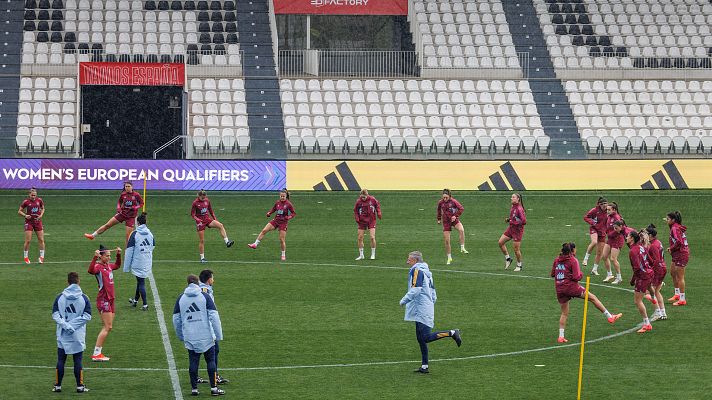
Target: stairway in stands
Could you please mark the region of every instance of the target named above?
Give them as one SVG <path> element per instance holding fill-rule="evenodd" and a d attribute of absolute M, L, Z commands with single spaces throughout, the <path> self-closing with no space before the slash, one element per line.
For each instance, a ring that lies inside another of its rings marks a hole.
<path fill-rule="evenodd" d="M 554 68 L 540 25 L 536 9 L 531 0 L 523 0 L 511 1 L 503 0 L 502 3 L 515 47 L 517 52 L 529 53 L 529 60 L 528 71 L 525 71 L 541 120 L 544 131 L 551 138 L 550 149 L 552 158 L 566 159 L 571 158 L 586 158 L 586 153 L 582 144 L 572 110 L 562 83 L 557 77 Z M 521 67 L 527 68 L 526 64 Z"/>
<path fill-rule="evenodd" d="M 279 82 L 276 74 L 275 61 L 269 15 L 269 0 L 237 0 L 237 23 L 243 59 L 245 82 L 245 91 L 251 140 L 250 147 L 251 158 L 264 159 L 286 159 L 285 137 L 280 99 Z"/>
<path fill-rule="evenodd" d="M 20 70 L 22 47 L 22 30 L 24 7 L 24 1 L 5 1 L 0 6 L 0 12 L 5 16 L 2 20 L 5 33 L 2 45 L 2 60 L 0 64 L 0 158 L 14 156 L 15 150 L 20 79 Z"/>

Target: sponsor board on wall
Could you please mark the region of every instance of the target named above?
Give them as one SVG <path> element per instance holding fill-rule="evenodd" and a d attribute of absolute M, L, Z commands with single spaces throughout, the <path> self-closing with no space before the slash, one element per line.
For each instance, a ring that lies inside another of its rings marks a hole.
<path fill-rule="evenodd" d="M 79 81 L 80 85 L 111 85 L 134 86 L 183 86 L 185 82 L 185 66 L 181 63 L 113 63 L 91 62 L 81 62 L 80 66 Z"/>
<path fill-rule="evenodd" d="M 628 189 L 712 189 L 712 160 L 680 159 L 676 160 L 623 160 L 547 161 L 288 161 L 287 166 L 289 187 L 293 190 L 339 191 L 366 188 L 370 190 L 440 190 L 446 187 L 456 190 L 478 190 L 482 191 L 499 190 L 605 190 Z"/>
<path fill-rule="evenodd" d="M 128 180 L 137 185 L 146 178 L 149 190 L 227 190 L 231 191 L 250 190 L 278 190 L 286 186 L 286 161 L 234 161 L 212 160 L 87 160 L 65 159 L 1 159 L 0 164 L 0 189 L 13 189 L 35 187 L 39 189 L 117 189 L 122 187 L 121 183 Z"/>
<path fill-rule="evenodd" d="M 313 14 L 350 15 L 407 15 L 408 9 L 408 0 L 274 0 L 274 6 L 275 14 Z"/>

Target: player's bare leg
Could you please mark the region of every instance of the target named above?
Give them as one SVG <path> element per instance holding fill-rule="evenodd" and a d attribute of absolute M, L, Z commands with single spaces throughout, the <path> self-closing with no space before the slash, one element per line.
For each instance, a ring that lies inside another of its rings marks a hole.
<path fill-rule="evenodd" d="M 602 258 L 602 254 L 604 250 L 605 246 L 605 241 L 598 241 L 598 237 L 597 239 L 596 248 L 596 253 L 593 267 L 591 271 L 592 276 L 593 275 L 599 275 L 598 271 L 598 267 Z"/>
<path fill-rule="evenodd" d="M 645 306 L 643 302 L 644 294 L 636 291 L 634 294 L 634 301 L 638 309 L 640 314 L 643 319 L 643 325 L 640 330 L 636 331 L 639 333 L 644 333 L 653 329 L 648 318 L 647 311 Z"/>
<path fill-rule="evenodd" d="M 674 296 L 668 299 L 668 301 L 673 302 L 678 301 L 680 297 L 680 288 L 678 280 L 678 268 L 673 262 L 670 267 L 670 274 L 672 278 L 675 291 Z"/>
<path fill-rule="evenodd" d="M 685 267 L 676 267 L 677 271 L 677 280 L 680 293 L 679 296 L 679 300 L 673 303 L 673 306 L 682 306 L 686 305 L 685 288 Z"/>
<path fill-rule="evenodd" d="M 591 251 L 595 248 L 597 248 L 598 240 L 598 234 L 596 233 L 591 233 L 590 235 L 590 239 L 591 239 L 589 244 L 587 247 L 586 252 L 583 259 L 583 266 L 587 266 Z"/>
<path fill-rule="evenodd" d="M 560 343 L 565 343 L 569 341 L 565 338 L 564 333 L 569 313 L 569 303 L 560 304 L 561 309 L 561 313 L 559 323 L 559 336 L 557 340 Z"/>
<path fill-rule="evenodd" d="M 30 264 L 29 253 L 30 244 L 32 236 L 32 232 L 31 230 L 29 231 L 24 231 L 24 238 L 23 251 L 24 261 L 26 264 Z"/>
<path fill-rule="evenodd" d="M 452 262 L 451 249 L 451 245 L 450 241 L 451 237 L 451 232 L 449 231 L 443 231 L 444 240 L 444 244 L 447 256 L 447 265 L 450 265 Z"/>
<path fill-rule="evenodd" d="M 606 278 L 602 281 L 605 282 L 609 282 L 614 280 L 614 277 L 611 271 L 611 262 L 610 258 L 611 248 L 608 244 L 605 244 L 603 250 L 602 257 L 604 261 L 604 265 L 607 273 Z"/>
<path fill-rule="evenodd" d="M 281 251 L 281 259 L 282 261 L 286 260 L 286 230 L 280 230 L 279 232 L 279 236 Z"/>
<path fill-rule="evenodd" d="M 208 261 L 205 258 L 205 254 L 204 246 L 205 248 L 204 241 L 204 235 L 205 231 L 203 230 L 197 232 L 199 240 L 198 246 L 199 248 L 200 259 L 201 263 L 204 263 Z"/>
<path fill-rule="evenodd" d="M 666 320 L 667 318 L 664 301 L 664 299 L 661 292 L 662 284 L 652 287 L 654 295 L 653 295 L 657 303 L 656 305 L 657 307 L 656 312 L 651 319 L 651 321 L 662 320 Z"/>
<path fill-rule="evenodd" d="M 275 228 L 271 223 L 267 223 L 258 236 L 254 243 L 248 244 L 248 247 L 255 249 L 256 249 L 259 244 L 268 232 L 274 230 Z"/>
<path fill-rule="evenodd" d="M 521 246 L 521 242 L 519 241 L 513 241 L 513 246 L 515 254 L 515 256 L 517 260 L 517 264 L 515 270 L 514 268 L 514 272 L 518 272 L 522 270 L 522 261 Z"/>
<path fill-rule="evenodd" d="M 45 251 L 45 245 L 44 232 L 45 231 L 41 230 L 36 232 L 37 238 L 38 239 L 39 255 L 38 261 L 41 265 L 44 261 Z"/>
<path fill-rule="evenodd" d="M 126 226 L 126 236 L 125 245 L 128 244 L 128 239 L 129 241 L 130 236 L 134 229 L 134 227 L 132 227 Z"/>
<path fill-rule="evenodd" d="M 618 258 L 620 251 L 620 249 L 611 248 L 610 253 L 610 257 L 612 261 L 612 263 L 616 271 L 616 275 L 615 280 L 613 280 L 612 284 L 618 284 L 622 282 L 622 277 L 621 273 L 620 264 Z"/>
<path fill-rule="evenodd" d="M 365 258 L 364 255 L 364 235 L 365 231 L 362 229 L 357 229 L 357 245 L 359 252 L 359 256 L 354 260 L 362 260 Z"/>
<path fill-rule="evenodd" d="M 96 237 L 115 225 L 116 225 L 120 222 L 114 217 L 111 217 L 107 222 L 107 223 L 98 228 L 96 231 L 91 234 L 84 234 L 84 235 L 87 239 L 92 240 Z"/>
<path fill-rule="evenodd" d="M 607 318 L 608 322 L 612 324 L 622 316 L 622 314 L 616 314 L 612 315 L 597 297 L 597 296 L 589 292 L 588 298 L 591 303 Z"/>
<path fill-rule="evenodd" d="M 465 249 L 465 234 L 464 227 L 460 221 L 455 227 L 457 229 L 459 236 L 460 249 L 461 253 L 464 253 L 466 254 L 470 253 Z"/>
<path fill-rule="evenodd" d="M 375 228 L 371 228 L 369 229 L 370 239 L 371 251 L 371 255 L 370 259 L 375 261 L 376 247 L 376 230 Z"/>
<path fill-rule="evenodd" d="M 212 220 L 208 226 L 210 228 L 212 228 L 219 229 L 221 237 L 222 237 L 227 247 L 231 247 L 232 246 L 234 242 L 229 240 L 225 229 L 223 224 L 216 220 Z"/>
<path fill-rule="evenodd" d="M 103 325 L 103 326 L 98 335 L 93 355 L 92 356 L 92 361 L 109 361 L 109 357 L 104 356 L 102 352 L 102 348 L 105 341 L 108 335 L 113 327 L 113 322 L 115 314 L 110 312 L 104 312 L 100 313 Z"/>
<path fill-rule="evenodd" d="M 502 234 L 498 241 L 498 245 L 499 245 L 501 251 L 505 257 L 505 270 L 508 269 L 512 262 L 512 259 L 509 254 L 507 249 L 506 244 L 511 238 L 503 234 Z"/>

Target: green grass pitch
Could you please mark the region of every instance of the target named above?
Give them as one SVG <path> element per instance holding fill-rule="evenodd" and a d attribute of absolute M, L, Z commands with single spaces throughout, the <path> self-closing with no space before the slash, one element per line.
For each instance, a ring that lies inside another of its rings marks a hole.
<path fill-rule="evenodd" d="M 528 222 L 523 243 L 524 272 L 503 271 L 503 261 L 496 242 L 505 229 L 510 193 L 455 192 L 453 196 L 463 203 L 468 255 L 460 254 L 454 245 L 454 263 L 446 267 L 441 227 L 434 221 L 439 192 L 372 192 L 381 201 L 384 219 L 378 223 L 378 260 L 356 261 L 356 230 L 352 214 L 356 193 L 292 193 L 297 216 L 289 225 L 286 262 L 279 262 L 278 234 L 271 232 L 256 251 L 246 247 L 269 219 L 264 216 L 278 196 L 274 193 L 209 193 L 215 212 L 237 244 L 227 250 L 214 229 L 206 232 L 207 267 L 198 263 L 197 236 L 189 212 L 194 193 L 155 192 L 148 190 L 149 225 L 156 238 L 154 271 L 184 397 L 190 395 L 186 351 L 174 335 L 170 318 L 175 299 L 185 286 L 185 277 L 206 267 L 215 272 L 215 294 L 225 333 L 220 355 L 221 374 L 232 381 L 224 387 L 229 398 L 272 399 L 413 399 L 438 398 L 519 399 L 573 399 L 576 393 L 583 301 L 573 300 L 567 334 L 569 346 L 557 346 L 559 308 L 548 272 L 564 240 L 577 242 L 580 260 L 589 238 L 582 217 L 601 194 L 619 203 L 623 217 L 633 228 L 655 223 L 666 246 L 669 232 L 662 219 L 669 210 L 681 210 L 692 250 L 687 277 L 688 307 L 667 307 L 670 320 L 655 322 L 653 332 L 642 335 L 629 331 L 641 322 L 626 282 L 631 274 L 626 251 L 620 256 L 625 286 L 613 287 L 593 276 L 591 289 L 611 311 L 625 314 L 613 327 L 591 306 L 586 339 L 597 340 L 586 345 L 583 390 L 584 399 L 706 399 L 712 390 L 708 311 L 712 305 L 711 238 L 710 191 L 533 192 L 524 194 Z M 53 299 L 66 285 L 66 273 L 80 271 L 83 291 L 94 301 L 98 285 L 85 270 L 96 246 L 124 247 L 124 227 L 116 226 L 92 243 L 82 237 L 112 217 L 119 192 L 39 191 L 48 208 L 44 219 L 47 244 L 46 264 L 38 266 L 36 239 L 32 241 L 30 267 L 22 263 L 22 221 L 16 212 L 25 192 L 4 190 L 1 194 L 0 269 L 0 370 L 4 384 L 0 399 L 74 398 L 70 360 L 64 379 L 66 393 L 50 394 L 56 359 L 55 325 L 50 316 Z M 95 364 L 88 360 L 101 324 L 97 311 L 88 326 L 85 380 L 92 397 L 124 399 L 172 399 L 173 389 L 150 288 L 150 310 L 144 313 L 127 305 L 136 285 L 132 275 L 116 271 L 117 311 L 114 328 L 103 347 L 111 362 Z M 407 252 L 421 249 L 433 272 L 438 292 L 436 328 L 461 328 L 464 343 L 460 349 L 449 339 L 430 344 L 431 374 L 414 374 L 420 359 L 413 323 L 404 322 L 398 302 L 407 287 Z M 673 283 L 668 275 L 664 294 L 669 298 Z M 208 385 L 200 385 L 204 396 L 208 395 Z"/>

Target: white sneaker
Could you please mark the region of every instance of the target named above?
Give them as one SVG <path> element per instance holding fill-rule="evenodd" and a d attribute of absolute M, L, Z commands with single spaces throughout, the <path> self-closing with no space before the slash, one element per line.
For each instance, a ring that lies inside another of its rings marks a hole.
<path fill-rule="evenodd" d="M 605 279 L 603 279 L 603 282 L 610 282 L 616 278 L 612 275 L 607 275 Z"/>
<path fill-rule="evenodd" d="M 446 265 L 450 265 L 451 264 L 453 260 L 452 258 L 448 258 L 446 264 Z"/>
<path fill-rule="evenodd" d="M 587 266 L 588 264 L 588 260 L 586 259 L 584 259 L 582 263 L 583 266 Z"/>
<path fill-rule="evenodd" d="M 370 258 L 370 260 L 375 260 L 376 259 L 375 255 L 371 255 Z"/>
<path fill-rule="evenodd" d="M 511 265 L 513 260 L 510 258 L 505 260 L 505 265 L 504 269 L 507 270 L 510 266 Z"/>
<path fill-rule="evenodd" d="M 467 249 L 461 248 L 461 253 L 465 254 L 469 254 L 469 251 L 465 250 Z"/>
<path fill-rule="evenodd" d="M 617 285 L 621 283 L 623 279 L 617 278 L 615 280 L 610 283 L 616 285 Z"/>
<path fill-rule="evenodd" d="M 521 266 L 516 266 L 514 270 L 512 271 L 514 272 L 518 272 L 522 271 L 523 267 Z"/>
<path fill-rule="evenodd" d="M 657 320 L 661 319 L 661 315 L 656 312 L 655 312 L 651 318 L 650 319 L 651 322 L 657 321 Z"/>
<path fill-rule="evenodd" d="M 599 276 L 599 271 L 598 273 L 597 269 L 592 269 L 591 271 L 591 275 L 598 276 Z"/>
<path fill-rule="evenodd" d="M 355 260 L 357 261 L 362 260 L 364 260 L 365 257 L 363 255 L 359 255 Z"/>

